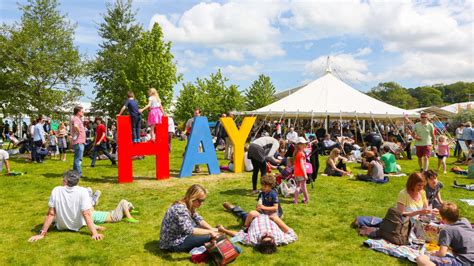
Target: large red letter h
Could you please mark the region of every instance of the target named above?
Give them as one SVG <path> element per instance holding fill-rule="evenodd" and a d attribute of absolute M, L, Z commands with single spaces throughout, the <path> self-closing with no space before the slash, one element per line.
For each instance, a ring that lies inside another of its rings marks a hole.
<path fill-rule="evenodd" d="M 156 155 L 156 180 L 169 178 L 169 165 L 168 130 L 168 118 L 164 116 L 161 124 L 156 125 L 155 130 L 156 138 L 155 142 L 137 143 L 132 143 L 132 136 L 131 121 L 129 116 L 118 116 L 117 135 L 117 142 L 118 148 L 117 152 L 118 156 L 118 183 L 126 183 L 133 182 L 133 169 L 132 156 Z"/>

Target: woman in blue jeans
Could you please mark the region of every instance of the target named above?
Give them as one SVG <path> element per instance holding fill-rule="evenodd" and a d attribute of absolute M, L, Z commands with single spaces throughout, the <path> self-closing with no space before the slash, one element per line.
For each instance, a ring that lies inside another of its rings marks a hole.
<path fill-rule="evenodd" d="M 168 208 L 161 225 L 160 236 L 160 249 L 176 252 L 187 252 L 196 247 L 204 245 L 205 243 L 217 238 L 218 234 L 217 229 L 210 226 L 196 211 L 202 204 L 205 201 L 207 194 L 206 190 L 201 186 L 196 184 L 189 187 L 184 198 L 178 201 L 174 202 L 172 206 Z"/>

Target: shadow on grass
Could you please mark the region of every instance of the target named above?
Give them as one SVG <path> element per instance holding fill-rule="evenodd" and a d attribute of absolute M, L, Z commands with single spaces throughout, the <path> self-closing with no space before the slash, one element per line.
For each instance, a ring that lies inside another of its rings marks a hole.
<path fill-rule="evenodd" d="M 249 190 L 240 188 L 236 188 L 238 189 L 231 189 L 223 191 L 220 192 L 220 194 L 233 196 L 235 195 L 251 197 L 257 198 L 257 194 L 252 194 Z"/>
<path fill-rule="evenodd" d="M 47 178 L 63 178 L 63 175 L 58 173 L 44 173 L 43 176 L 45 176 Z"/>
<path fill-rule="evenodd" d="M 178 257 L 174 258 L 171 254 L 180 254 L 178 253 L 173 253 L 168 251 L 164 251 L 159 248 L 159 241 L 157 240 L 152 240 L 154 241 L 147 242 L 144 246 L 144 247 L 148 252 L 165 260 L 174 262 L 183 261 L 189 261 L 189 256 L 183 257 Z M 186 254 L 187 256 L 187 253 L 183 253 L 181 254 Z"/>

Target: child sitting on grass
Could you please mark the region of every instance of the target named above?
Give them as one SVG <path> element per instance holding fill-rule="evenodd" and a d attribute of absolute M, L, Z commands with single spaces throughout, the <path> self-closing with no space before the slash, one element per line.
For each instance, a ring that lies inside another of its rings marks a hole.
<path fill-rule="evenodd" d="M 418 265 L 474 265 L 474 230 L 469 221 L 465 218 L 460 218 L 458 207 L 454 203 L 446 202 L 441 207 L 439 212 L 443 221 L 447 224 L 441 229 L 438 242 L 440 246 L 440 250 L 431 255 L 419 255 L 416 260 Z M 454 256 L 447 256 L 448 247 L 452 249 Z"/>
<path fill-rule="evenodd" d="M 428 205 L 432 207 L 433 208 L 439 209 L 443 203 L 442 199 L 441 198 L 440 191 L 443 187 L 442 183 L 438 181 L 438 177 L 437 173 L 432 170 L 428 170 L 423 173 L 423 175 L 426 179 L 427 183 L 425 187 L 426 196 L 428 201 Z"/>
<path fill-rule="evenodd" d="M 270 217 L 281 217 L 283 214 L 282 208 L 281 208 L 278 197 L 278 193 L 273 189 L 275 185 L 275 177 L 272 175 L 266 175 L 261 178 L 261 191 L 258 196 L 258 202 L 255 211 L 250 211 L 246 219 L 244 224 L 245 228 L 248 228 L 253 219 L 261 214 L 265 214 Z"/>
<path fill-rule="evenodd" d="M 285 169 L 280 166 L 277 168 L 281 175 L 282 176 L 278 176 L 282 179 L 285 179 L 289 178 L 293 174 L 294 168 L 293 163 L 294 165 L 294 162 L 293 157 L 288 157 L 287 160 Z"/>
<path fill-rule="evenodd" d="M 132 217 L 131 213 L 137 213 L 137 211 L 133 211 L 134 207 L 131 203 L 126 200 L 122 199 L 117 206 L 115 210 L 111 211 L 98 211 L 94 210 L 92 213 L 92 217 L 95 225 L 96 224 L 111 223 L 115 223 L 121 221 L 125 215 L 126 218 L 124 220 L 130 223 L 138 223 L 138 220 Z"/>

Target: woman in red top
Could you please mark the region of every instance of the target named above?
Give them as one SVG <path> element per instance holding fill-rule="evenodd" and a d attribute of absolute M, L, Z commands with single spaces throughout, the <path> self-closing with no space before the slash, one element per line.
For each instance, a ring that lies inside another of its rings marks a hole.
<path fill-rule="evenodd" d="M 294 194 L 294 204 L 298 204 L 298 198 L 300 190 L 304 196 L 304 202 L 306 205 L 309 201 L 309 197 L 306 185 L 306 181 L 308 178 L 305 167 L 306 157 L 304 152 L 307 142 L 305 138 L 299 136 L 296 146 L 294 157 L 294 172 L 295 180 L 297 183 L 297 187 Z"/>

